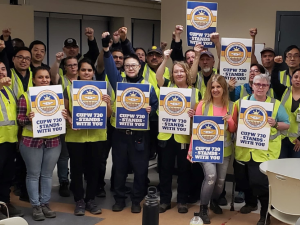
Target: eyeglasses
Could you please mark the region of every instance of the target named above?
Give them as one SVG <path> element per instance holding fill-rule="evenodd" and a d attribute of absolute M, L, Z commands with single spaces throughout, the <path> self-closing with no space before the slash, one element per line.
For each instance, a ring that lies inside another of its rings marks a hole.
<path fill-rule="evenodd" d="M 79 66 L 77 65 L 79 64 L 67 64 L 66 67 L 70 68 L 75 67 Z"/>
<path fill-rule="evenodd" d="M 264 88 L 269 87 L 269 84 L 253 83 L 256 87 L 260 88 L 260 87 Z"/>
<path fill-rule="evenodd" d="M 250 70 L 250 73 L 258 73 L 260 71 L 256 69 L 254 70 Z"/>
<path fill-rule="evenodd" d="M 287 54 L 286 57 L 288 59 L 292 59 L 292 58 L 296 59 L 299 58 L 299 54 L 293 54 L 295 55 L 289 54 Z"/>
<path fill-rule="evenodd" d="M 65 46 L 65 48 L 67 48 L 69 50 L 73 48 L 74 49 L 78 49 L 78 46 Z"/>
<path fill-rule="evenodd" d="M 136 69 L 137 69 L 139 65 L 134 64 L 132 65 L 124 65 L 125 70 L 126 69 L 131 69 L 129 68 Z"/>
<path fill-rule="evenodd" d="M 23 61 L 24 60 L 29 62 L 30 60 L 31 62 L 31 57 L 25 57 L 21 55 L 15 56 L 17 58 L 21 61 Z"/>
<path fill-rule="evenodd" d="M 114 59 L 118 59 L 123 60 L 124 57 L 122 56 L 113 56 Z"/>

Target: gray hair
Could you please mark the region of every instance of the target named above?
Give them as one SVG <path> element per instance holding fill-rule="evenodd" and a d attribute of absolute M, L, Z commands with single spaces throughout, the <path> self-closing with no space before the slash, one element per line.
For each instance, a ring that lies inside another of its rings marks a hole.
<path fill-rule="evenodd" d="M 266 80 L 269 85 L 270 85 L 270 79 L 269 75 L 265 74 L 261 74 L 257 75 L 254 77 L 253 82 L 254 83 L 258 80 Z"/>

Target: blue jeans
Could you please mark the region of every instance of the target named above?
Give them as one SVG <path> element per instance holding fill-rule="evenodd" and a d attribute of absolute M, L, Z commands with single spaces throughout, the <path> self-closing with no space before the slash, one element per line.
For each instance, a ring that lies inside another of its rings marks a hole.
<path fill-rule="evenodd" d="M 58 160 L 59 156 L 61 152 L 61 143 L 59 146 L 52 148 L 45 148 L 44 144 L 41 148 L 33 148 L 25 146 L 21 141 L 20 144 L 20 152 L 25 162 L 27 171 L 26 181 L 27 191 L 30 199 L 30 203 L 34 206 L 38 206 L 41 204 L 48 204 L 51 197 L 52 177 L 53 171 Z M 40 196 L 39 193 L 39 179 L 41 185 Z"/>
<path fill-rule="evenodd" d="M 69 171 L 68 164 L 69 159 L 69 155 L 67 147 L 65 140 L 65 134 L 63 134 L 60 136 L 61 144 L 61 151 L 57 164 L 57 174 L 59 179 L 59 183 L 65 182 L 69 182 L 68 175 Z"/>

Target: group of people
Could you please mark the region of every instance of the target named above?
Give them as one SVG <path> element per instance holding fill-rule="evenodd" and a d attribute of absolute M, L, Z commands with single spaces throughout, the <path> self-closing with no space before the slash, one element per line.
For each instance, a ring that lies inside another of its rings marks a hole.
<path fill-rule="evenodd" d="M 112 163 L 111 190 L 115 192 L 115 204 L 111 207 L 114 212 L 122 211 L 125 207 L 126 194 L 131 193 L 131 213 L 141 213 L 141 203 L 146 193 L 148 185 L 148 160 L 157 152 L 158 162 L 160 201 L 159 212 L 163 213 L 171 208 L 172 190 L 172 180 L 176 158 L 178 175 L 177 182 L 177 207 L 179 213 L 188 213 L 188 203 L 200 202 L 200 216 L 205 224 L 209 224 L 208 206 L 216 214 L 223 214 L 221 205 L 226 205 L 224 184 L 228 167 L 233 156 L 234 173 L 237 185 L 236 190 L 244 195 L 245 204 L 239 212 L 246 214 L 257 209 L 258 199 L 261 205 L 259 225 L 270 224 L 270 217 L 267 213 L 269 193 L 267 177 L 259 171 L 259 164 L 265 161 L 285 157 L 299 157 L 300 143 L 297 117 L 300 100 L 300 49 L 294 45 L 287 48 L 283 57 L 277 56 L 272 48 L 265 48 L 261 53 L 262 65 L 258 64 L 256 57 L 252 53 L 249 82 L 241 86 L 236 86 L 235 78 L 226 83 L 225 78 L 218 74 L 219 67 L 215 68 L 215 57 L 210 51 L 199 44 L 183 54 L 181 36 L 184 26 L 176 25 L 170 49 L 165 50 L 166 45 L 150 47 L 147 52 L 142 48 L 134 48 L 127 37 L 127 28 L 123 27 L 112 34 L 105 32 L 101 36 L 102 49 L 99 50 L 92 28 L 86 28 L 85 33 L 88 39 L 89 51 L 84 55 L 79 54 L 79 47 L 75 39 L 69 38 L 64 41 L 63 52 L 57 53 L 55 63 L 50 67 L 42 63 L 46 52 L 46 45 L 40 41 L 33 41 L 28 49 L 18 38 L 12 41 L 10 29 L 4 29 L 0 42 L 0 152 L 0 201 L 6 202 L 11 216 L 23 216 L 22 212 L 10 204 L 10 187 L 15 184 L 14 193 L 19 194 L 21 200 L 29 200 L 33 208 L 32 216 L 34 220 L 42 220 L 55 217 L 55 212 L 50 208 L 52 172 L 57 163 L 60 186 L 59 195 L 69 197 L 72 190 L 75 203 L 74 215 L 84 215 L 86 210 L 94 214 L 100 214 L 102 209 L 96 204 L 95 197 L 106 197 L 104 177 L 108 155 L 112 148 Z M 192 120 L 193 115 L 222 116 L 225 124 L 224 141 L 224 158 L 222 164 L 193 162 L 191 136 L 158 132 L 159 93 L 160 87 L 181 88 L 188 88 L 192 89 L 191 106 L 187 113 Z M 34 138 L 32 131 L 32 119 L 35 115 L 31 112 L 28 88 L 35 86 L 46 86 L 60 83 L 64 91 L 65 109 L 61 112 L 67 123 L 67 130 L 65 135 Z M 72 129 L 72 80 L 89 80 L 106 81 L 108 85 L 107 92 L 102 98 L 107 104 L 107 129 Z M 235 146 L 234 134 L 237 130 L 241 99 L 273 103 L 272 115 L 267 119 L 271 129 L 268 151 Z M 117 82 L 150 84 L 149 105 L 146 110 L 149 115 L 149 130 L 116 129 L 116 90 Z M 215 44 L 218 58 L 220 58 L 221 45 L 218 33 L 213 33 L 210 38 Z M 135 176 L 132 189 L 125 186 L 127 176 L 131 170 Z M 250 30 L 254 48 L 257 28 Z M 170 58 L 174 61 L 170 71 L 165 65 Z M 0 220 L 6 218 L 6 211 L 0 210 Z M 281 71 L 283 59 L 289 68 Z M 68 177 L 69 171 L 68 164 L 70 158 L 70 183 Z M 84 188 L 83 176 L 86 181 L 86 188 Z"/>

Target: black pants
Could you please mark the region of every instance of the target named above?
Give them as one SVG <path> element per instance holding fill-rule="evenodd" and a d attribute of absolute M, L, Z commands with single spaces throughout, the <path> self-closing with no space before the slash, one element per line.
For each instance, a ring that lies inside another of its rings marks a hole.
<path fill-rule="evenodd" d="M 159 175 L 160 185 L 160 203 L 163 204 L 163 203 L 167 204 L 171 203 L 172 193 L 172 179 L 175 163 L 175 159 L 177 155 L 178 176 L 177 181 L 178 186 L 177 189 L 177 203 L 181 203 L 183 204 L 187 203 L 188 199 L 189 189 L 190 185 L 191 169 L 191 163 L 187 159 L 187 155 L 189 146 L 190 145 L 186 144 L 183 150 L 182 148 L 182 144 L 176 142 L 173 135 L 168 141 L 164 142 L 159 141 L 160 143 L 159 157 L 160 169 Z M 163 146 L 165 142 L 166 146 L 164 148 Z"/>
<path fill-rule="evenodd" d="M 104 148 L 102 152 L 102 155 L 100 163 L 100 168 L 98 185 L 98 189 L 101 188 L 103 188 L 106 184 L 104 180 L 106 172 L 107 158 L 108 160 L 109 153 L 112 146 L 112 138 L 113 132 L 115 128 L 111 125 L 109 121 L 107 123 L 107 141 L 105 141 Z M 112 166 L 111 177 L 111 187 L 114 188 L 113 182 L 114 176 L 114 170 Z"/>
<path fill-rule="evenodd" d="M 279 157 L 280 159 L 285 158 L 300 158 L 300 151 L 297 152 L 295 151 L 294 150 L 295 145 L 292 143 L 290 141 L 288 137 L 287 137 L 282 140 L 281 149 L 280 157 Z"/>
<path fill-rule="evenodd" d="M 13 179 L 15 175 L 15 165 L 16 147 L 16 143 L 10 143 L 6 142 L 0 144 L 0 201 L 7 203 L 11 202 L 10 201 L 10 188 L 12 184 Z"/>
<path fill-rule="evenodd" d="M 192 163 L 191 166 L 191 181 L 190 190 L 189 194 L 191 198 L 196 199 L 200 199 L 200 196 L 202 187 L 202 183 L 204 179 L 204 175 L 203 170 L 200 164 L 201 163 Z"/>
<path fill-rule="evenodd" d="M 71 180 L 72 190 L 74 195 L 74 199 L 76 202 L 84 198 L 83 178 L 83 174 L 84 174 L 87 182 L 85 198 L 85 202 L 95 199 L 98 182 L 100 167 L 100 163 L 102 152 L 104 148 L 104 141 L 100 141 L 96 142 L 91 142 L 81 143 L 67 142 L 67 147 L 69 152 L 70 160 Z"/>
<path fill-rule="evenodd" d="M 150 157 L 153 157 L 158 151 L 158 138 L 157 140 L 158 132 L 158 121 L 150 121 Z"/>
<path fill-rule="evenodd" d="M 252 159 L 248 162 L 234 162 L 234 170 L 236 182 L 239 183 L 239 189 L 244 192 L 245 196 L 245 203 L 251 206 L 257 206 L 257 198 L 261 204 L 261 210 L 260 212 L 261 216 L 266 216 L 267 210 L 268 209 L 269 193 L 268 185 L 269 185 L 267 176 L 260 171 L 259 168 L 260 163 L 256 162 Z"/>
<path fill-rule="evenodd" d="M 115 129 L 113 135 L 112 153 L 113 163 L 115 171 L 114 183 L 115 187 L 115 198 L 116 202 L 121 203 L 125 203 L 126 196 L 125 193 L 125 184 L 129 166 L 132 168 L 134 175 L 134 179 L 133 188 L 131 194 L 131 199 L 133 203 L 140 203 L 143 199 L 145 195 L 147 187 L 147 183 L 149 152 L 149 131 L 134 131 L 131 135 L 129 131 L 126 135 L 125 130 Z"/>

